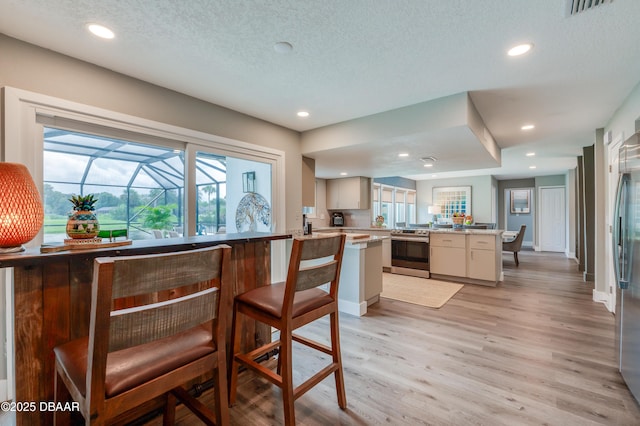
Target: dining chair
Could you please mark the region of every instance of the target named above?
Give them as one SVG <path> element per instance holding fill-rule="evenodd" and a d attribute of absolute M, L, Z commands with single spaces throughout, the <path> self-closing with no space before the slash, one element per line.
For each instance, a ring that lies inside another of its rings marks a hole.
<path fill-rule="evenodd" d="M 164 400 L 164 424 L 173 424 L 176 400 L 180 401 L 205 423 L 222 425 L 229 424 L 226 355 L 226 308 L 231 302 L 231 290 L 229 281 L 231 248 L 225 244 L 216 247 L 164 254 L 95 258 L 92 286 L 89 335 L 55 347 L 55 388 L 56 402 L 67 402 L 70 398 L 78 403 L 86 424 L 104 424 L 145 403 L 157 399 Z M 185 390 L 184 385 L 202 376 L 212 374 L 214 381 L 215 413 Z M 69 412 L 55 411 L 55 424 L 70 424 Z"/>
<path fill-rule="evenodd" d="M 526 225 L 521 225 L 520 229 L 516 237 L 512 241 L 502 242 L 502 250 L 505 251 L 513 252 L 515 264 L 519 266 L 518 252 L 520 251 L 522 244 L 526 228 Z"/>
<path fill-rule="evenodd" d="M 233 405 L 236 399 L 238 380 L 238 370 L 241 363 L 282 389 L 285 425 L 295 425 L 295 414 L 294 401 L 329 375 L 334 374 L 338 404 L 344 410 L 347 405 L 340 348 L 338 309 L 338 288 L 346 234 L 294 237 L 286 282 L 256 288 L 235 297 L 232 326 L 232 337 L 233 353 L 229 383 L 229 402 Z M 294 387 L 292 376 L 292 340 L 331 356 L 331 363 L 299 385 Z M 247 353 L 240 353 L 244 322 L 242 316 L 247 316 L 279 330 L 279 338 Z M 294 333 L 300 327 L 327 315 L 330 320 L 330 347 Z M 276 372 L 255 360 L 275 350 L 279 350 Z M 328 283 L 328 289 L 318 288 Z"/>

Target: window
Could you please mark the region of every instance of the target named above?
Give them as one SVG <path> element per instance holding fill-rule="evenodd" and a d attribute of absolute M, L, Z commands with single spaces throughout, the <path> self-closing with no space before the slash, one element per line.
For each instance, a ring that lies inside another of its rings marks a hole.
<path fill-rule="evenodd" d="M 372 221 L 375 222 L 375 218 L 380 215 L 384 216 L 386 226 L 397 227 L 403 227 L 416 222 L 416 191 L 414 190 L 383 185 L 374 182 L 372 192 Z"/>
<path fill-rule="evenodd" d="M 394 223 L 394 219 L 393 214 L 394 211 L 393 206 L 393 187 L 381 185 L 381 211 L 380 215 L 384 216 L 384 225 L 388 227 Z"/>
<path fill-rule="evenodd" d="M 44 202 L 45 206 L 44 242 L 60 242 L 66 238 L 66 221 L 72 206 L 68 200 L 73 195 L 94 194 L 98 201 L 94 207 L 102 230 L 127 229 L 130 239 L 153 238 L 154 230 L 165 233 L 182 225 L 184 212 L 184 150 L 173 148 L 143 144 L 130 141 L 51 127 L 43 127 L 44 152 L 43 157 Z"/>
<path fill-rule="evenodd" d="M 405 190 L 395 189 L 395 224 L 397 226 L 402 226 L 402 227 L 406 226 L 406 194 L 407 194 Z M 397 225 L 402 224 L 404 225 Z"/>

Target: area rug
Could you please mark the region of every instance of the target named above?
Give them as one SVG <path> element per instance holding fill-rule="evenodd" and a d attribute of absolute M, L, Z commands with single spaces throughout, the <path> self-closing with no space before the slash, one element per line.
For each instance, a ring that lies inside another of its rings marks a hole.
<path fill-rule="evenodd" d="M 386 298 L 420 305 L 432 308 L 440 308 L 458 292 L 465 285 L 431 279 L 421 278 L 389 273 L 383 273 L 383 290 L 380 296 Z"/>

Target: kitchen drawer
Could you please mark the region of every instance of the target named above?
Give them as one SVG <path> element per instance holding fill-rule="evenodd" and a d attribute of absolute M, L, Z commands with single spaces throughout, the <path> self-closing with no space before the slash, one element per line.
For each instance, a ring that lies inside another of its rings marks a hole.
<path fill-rule="evenodd" d="M 466 235 L 457 235 L 450 233 L 430 233 L 430 244 L 433 246 L 442 247 L 446 247 L 465 248 L 466 246 L 465 239 L 466 241 Z"/>
<path fill-rule="evenodd" d="M 496 235 L 469 235 L 469 249 L 479 249 L 490 250 L 495 251 L 496 241 Z"/>

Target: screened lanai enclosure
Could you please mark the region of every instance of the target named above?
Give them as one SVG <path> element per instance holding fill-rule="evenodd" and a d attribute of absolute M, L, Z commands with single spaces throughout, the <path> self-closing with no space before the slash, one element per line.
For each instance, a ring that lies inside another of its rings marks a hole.
<path fill-rule="evenodd" d="M 95 206 L 101 230 L 114 230 L 127 229 L 130 239 L 141 239 L 180 236 L 184 233 L 185 217 L 185 151 L 161 144 L 147 144 L 54 128 L 45 127 L 43 168 L 45 215 L 44 242 L 60 242 L 65 238 L 65 227 L 68 215 L 73 207 L 69 200 L 70 196 L 93 194 L 98 200 Z M 226 225 L 227 157 L 199 151 L 196 157 L 196 234 L 212 234 L 224 230 Z"/>

